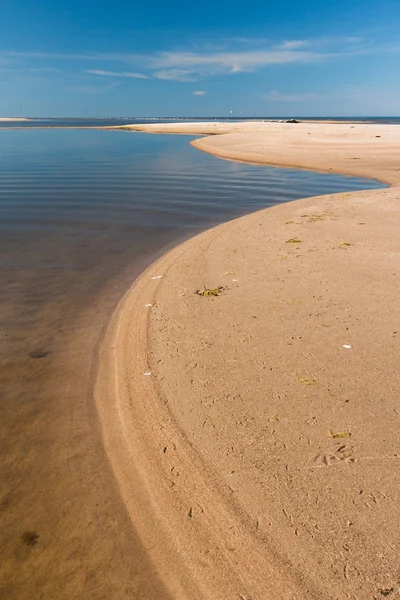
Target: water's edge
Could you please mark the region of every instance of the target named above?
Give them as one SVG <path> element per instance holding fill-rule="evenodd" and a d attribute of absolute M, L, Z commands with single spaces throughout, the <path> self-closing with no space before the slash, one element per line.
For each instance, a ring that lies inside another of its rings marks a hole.
<path fill-rule="evenodd" d="M 94 598 L 168 598 L 115 492 L 114 476 L 107 463 L 93 397 L 99 347 L 109 321 L 119 301 L 145 267 L 181 241 L 224 220 L 249 213 L 278 199 L 285 201 L 299 196 L 299 187 L 316 195 L 323 189 L 346 191 L 368 185 L 369 181 L 264 168 L 217 161 L 190 148 L 186 140 L 136 134 L 132 136 L 109 136 L 107 131 L 31 131 L 28 141 L 20 131 L 0 131 L 0 143 L 5 150 L 0 177 L 0 203 L 2 240 L 0 244 L 2 317 L 1 362 L 2 456 L 2 530 L 0 587 L 9 598 L 28 599 L 38 594 L 59 598 L 84 597 L 89 580 Z M 39 535 L 33 547 L 24 542 L 26 531 Z"/>

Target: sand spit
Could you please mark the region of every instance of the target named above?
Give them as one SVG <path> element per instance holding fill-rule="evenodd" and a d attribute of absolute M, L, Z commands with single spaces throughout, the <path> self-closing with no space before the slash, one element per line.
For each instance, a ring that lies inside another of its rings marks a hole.
<path fill-rule="evenodd" d="M 157 571 L 174 598 L 232 599 L 370 599 L 399 594 L 400 509 L 399 362 L 400 192 L 399 186 L 400 127 L 361 124 L 357 135 L 350 126 L 338 126 L 267 124 L 268 132 L 241 131 L 195 141 L 195 145 L 225 158 L 367 175 L 392 183 L 391 189 L 310 198 L 264 210 L 209 230 L 166 254 L 138 279 L 113 315 L 101 350 L 96 396 L 106 446 L 127 510 Z M 195 290 L 223 287 L 219 296 L 204 297 Z M 182 124 L 180 128 L 191 134 L 197 125 Z"/>
<path fill-rule="evenodd" d="M 14 118 L 0 117 L 0 122 L 14 122 L 25 121 L 29 121 L 32 119 L 26 118 Z"/>
<path fill-rule="evenodd" d="M 400 184 L 400 126 L 394 125 L 336 123 L 338 124 L 302 123 L 238 122 L 236 123 L 196 123 L 129 125 L 119 129 L 155 133 L 174 133 L 189 135 L 205 135 L 209 136 L 190 142 L 194 147 L 219 157 L 232 160 L 283 167 L 291 167 L 375 178 L 390 184 Z"/>

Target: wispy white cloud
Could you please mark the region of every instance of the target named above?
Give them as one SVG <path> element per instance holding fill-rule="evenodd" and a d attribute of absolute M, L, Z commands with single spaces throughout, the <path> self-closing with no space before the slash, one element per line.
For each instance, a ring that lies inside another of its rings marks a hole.
<path fill-rule="evenodd" d="M 202 90 L 198 90 L 194 92 L 193 91 L 193 95 L 198 96 L 202 96 L 206 95 L 207 92 Z"/>
<path fill-rule="evenodd" d="M 291 41 L 286 41 L 282 43 L 279 47 L 286 50 L 295 50 L 301 48 L 307 47 L 309 44 L 309 42 L 305 40 L 293 40 Z"/>
<path fill-rule="evenodd" d="M 182 69 L 173 68 L 171 69 L 161 70 L 153 73 L 153 77 L 160 79 L 165 80 L 182 81 L 180 82 L 196 81 L 196 77 L 194 77 L 191 71 Z"/>
<path fill-rule="evenodd" d="M 248 45 L 258 46 L 263 45 L 261 46 L 266 46 L 271 43 L 269 42 L 271 41 L 266 38 L 259 38 L 253 37 L 255 38 L 245 37 L 228 37 L 230 38 L 225 38 L 225 41 L 231 43 L 236 43 Z"/>
<path fill-rule="evenodd" d="M 108 54 L 96 53 L 70 54 L 34 52 L 18 52 L 12 51 L 0 53 L 0 56 L 7 57 L 29 59 L 37 59 L 110 62 L 119 63 L 129 63 L 139 65 L 148 72 L 154 71 L 183 70 L 194 72 L 199 72 L 204 75 L 222 72 L 235 72 L 246 71 L 264 67 L 269 65 L 308 62 L 325 59 L 324 54 L 300 49 L 299 42 L 283 42 L 287 47 L 278 46 L 254 50 L 224 51 L 207 50 L 197 51 L 168 51 L 151 54 L 113 53 Z M 108 70 L 100 69 L 106 74 Z"/>
<path fill-rule="evenodd" d="M 20 52 L 16 51 L 0 52 L 0 60 L 23 62 L 26 69 L 30 67 L 29 62 L 40 60 L 39 66 L 31 65 L 37 70 L 57 67 L 57 61 L 74 61 L 83 63 L 86 74 L 108 77 L 147 79 L 152 78 L 185 82 L 196 81 L 202 78 L 219 75 L 258 71 L 273 65 L 300 65 L 326 61 L 358 54 L 376 52 L 395 52 L 396 48 L 380 47 L 359 37 L 339 37 L 310 40 L 286 40 L 279 43 L 272 43 L 265 39 L 239 38 L 229 38 L 220 42 L 226 45 L 225 49 L 208 44 L 194 46 L 189 50 L 178 51 L 172 50 L 147 54 L 127 53 L 68 53 Z M 99 68 L 89 68 L 96 62 Z M 43 64 L 47 59 L 51 64 Z"/>
<path fill-rule="evenodd" d="M 321 95 L 313 93 L 286 94 L 283 94 L 277 91 L 272 91 L 264 95 L 264 99 L 275 102 L 300 102 L 313 100 L 317 99 L 321 97 Z"/>
<path fill-rule="evenodd" d="M 120 85 L 120 82 L 112 82 L 102 88 L 107 91 L 111 89 Z"/>
<path fill-rule="evenodd" d="M 88 74 L 100 76 L 111 77 L 133 78 L 140 79 L 150 79 L 150 77 L 146 75 L 141 73 L 129 72 L 118 72 L 102 70 L 85 70 L 84 72 Z"/>
<path fill-rule="evenodd" d="M 154 66 L 166 68 L 185 69 L 191 72 L 202 70 L 206 74 L 211 74 L 223 72 L 233 73 L 243 71 L 249 71 L 271 65 L 320 61 L 324 56 L 308 51 L 278 50 L 268 50 L 233 52 L 213 52 L 209 53 L 191 52 L 164 52 L 152 57 L 150 61 Z"/>

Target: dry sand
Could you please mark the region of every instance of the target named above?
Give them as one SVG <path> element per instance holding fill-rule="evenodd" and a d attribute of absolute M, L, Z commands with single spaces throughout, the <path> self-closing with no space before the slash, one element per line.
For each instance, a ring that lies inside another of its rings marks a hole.
<path fill-rule="evenodd" d="M 399 289 L 400 267 L 400 127 L 385 125 L 254 124 L 206 125 L 226 134 L 194 141 L 195 147 L 225 158 L 374 177 L 393 185 L 388 189 L 310 198 L 264 210 L 209 230 L 166 254 L 139 278 L 114 313 L 101 349 L 96 395 L 108 455 L 117 478 L 125 506 L 162 582 L 175 599 L 251 600 L 396 598 L 400 593 L 400 439 L 399 376 L 400 322 Z M 208 133 L 202 124 L 132 126 L 149 131 Z M 204 287 L 225 287 L 219 297 L 201 297 L 194 292 Z"/>
<path fill-rule="evenodd" d="M 6 122 L 23 121 L 29 121 L 32 119 L 24 118 L 14 118 L 0 117 L 0 122 Z"/>

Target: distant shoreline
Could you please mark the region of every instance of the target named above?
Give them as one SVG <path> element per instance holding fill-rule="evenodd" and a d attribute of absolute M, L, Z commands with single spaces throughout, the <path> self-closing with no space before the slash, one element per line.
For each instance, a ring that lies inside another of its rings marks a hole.
<path fill-rule="evenodd" d="M 181 117 L 124 117 L 94 118 L 76 117 L 56 118 L 38 117 L 31 118 L 13 117 L 0 117 L 0 129 L 100 129 L 125 128 L 138 126 L 142 127 L 148 125 L 160 126 L 173 124 L 186 126 L 192 123 L 197 125 L 220 124 L 237 126 L 239 124 L 283 124 L 292 122 L 306 124 L 353 125 L 357 124 L 380 125 L 400 125 L 400 117 L 358 117 L 295 117 L 294 119 L 270 117 L 245 117 L 239 118 L 233 117 L 219 118 L 195 117 L 191 118 Z"/>
<path fill-rule="evenodd" d="M 0 122 L 20 122 L 32 121 L 32 119 L 26 118 L 16 118 L 0 117 Z"/>

